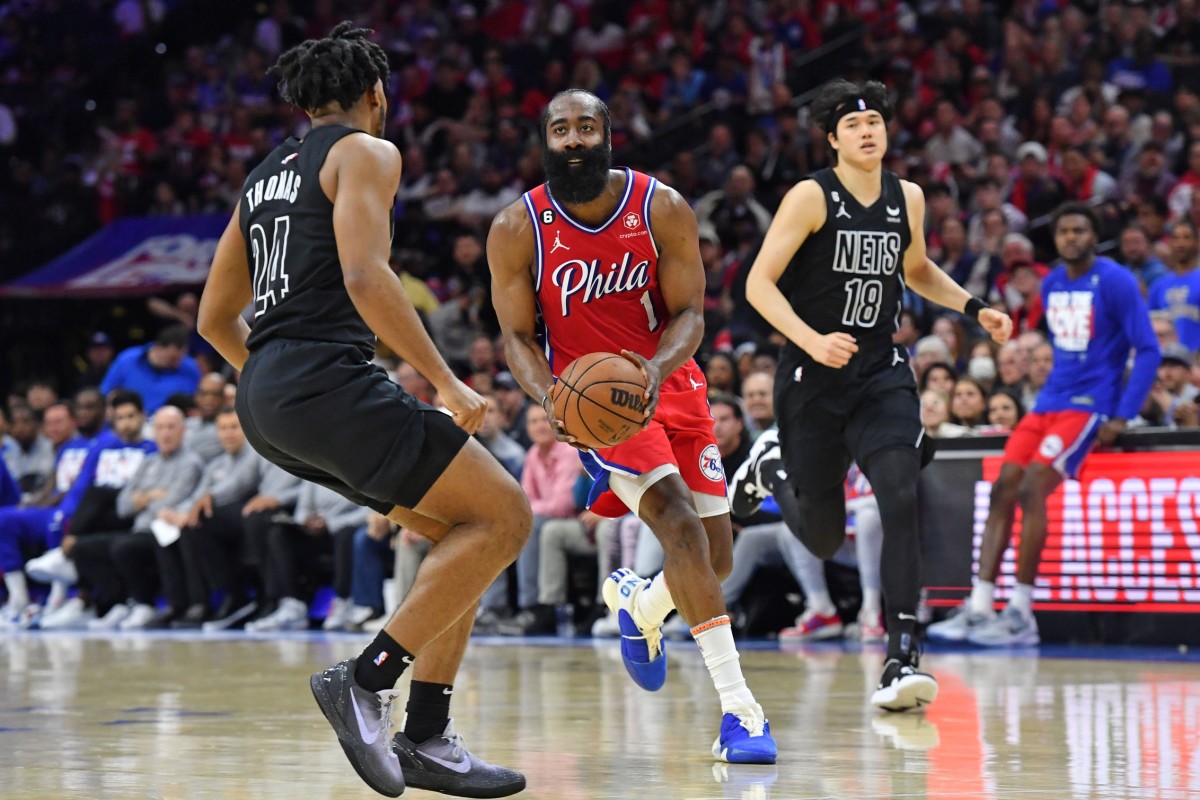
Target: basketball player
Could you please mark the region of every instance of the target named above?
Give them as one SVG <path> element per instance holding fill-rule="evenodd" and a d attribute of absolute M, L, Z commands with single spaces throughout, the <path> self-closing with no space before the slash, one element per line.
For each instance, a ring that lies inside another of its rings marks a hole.
<path fill-rule="evenodd" d="M 1046 501 L 1065 478 L 1075 478 L 1094 441 L 1110 445 L 1124 429 L 1127 420 L 1136 416 L 1154 381 L 1161 355 L 1137 279 L 1122 265 L 1095 254 L 1098 224 L 1094 211 L 1083 203 L 1069 203 L 1059 208 L 1054 217 L 1055 246 L 1063 262 L 1042 283 L 1042 297 L 1054 352 L 1052 369 L 1032 411 L 1021 420 L 1008 439 L 998 480 L 993 485 L 975 584 L 967 602 L 953 616 L 928 628 L 929 637 L 988 646 L 1026 646 L 1039 644 L 1040 637 L 1032 609 L 1033 589 L 1047 532 Z M 1003 613 L 994 614 L 994 592 L 1002 558 L 1011 537 L 1015 507 L 1023 509 L 1016 586 Z M 1130 349 L 1137 352 L 1127 381 L 1124 377 Z"/>
<path fill-rule="evenodd" d="M 719 693 L 724 717 L 713 757 L 729 762 L 774 763 L 777 749 L 762 710 L 744 681 L 718 582 L 731 568 L 732 533 L 724 480 L 702 373 L 692 357 L 702 337 L 704 280 L 695 217 L 678 192 L 630 169 L 611 169 L 610 115 L 604 102 L 584 90 L 567 90 L 554 97 L 542 115 L 543 165 L 548 180 L 497 215 L 487 243 L 496 310 L 503 330 L 509 367 L 526 392 L 545 408 L 562 439 L 571 441 L 554 418 L 549 393 L 559 372 L 578 356 L 597 351 L 619 352 L 642 367 L 647 383 L 644 429 L 621 446 L 581 452 L 585 466 L 596 479 L 588 507 L 600 516 L 619 517 L 632 510 L 654 531 L 665 551 L 664 572 L 647 581 L 624 569 L 606 579 L 602 594 L 622 629 L 622 654 L 631 677 L 644 689 L 658 690 L 667 675 L 660 624 L 676 604 L 696 640 Z"/>
<path fill-rule="evenodd" d="M 248 175 L 239 205 L 219 243 L 199 312 L 199 330 L 242 375 L 236 407 L 249 442 L 262 456 L 299 477 L 330 488 L 435 541 L 404 603 L 361 655 L 312 675 L 312 691 L 359 775 L 379 793 L 397 797 L 406 785 L 458 795 L 500 797 L 522 790 L 526 780 L 518 773 L 482 762 L 464 748 L 448 716 L 452 686 L 469 634 L 478 597 L 519 551 L 532 523 L 529 505 L 515 480 L 473 438 L 487 403 L 456 378 L 434 348 L 389 262 L 393 202 L 402 168 L 398 149 L 385 139 L 387 58 L 364 31 L 342 22 L 327 38 L 307 41 L 283 54 L 277 66 L 284 98 L 312 116 L 312 129 L 303 139 L 289 138 Z M 442 414 L 407 394 L 370 363 L 376 335 L 433 383 L 450 414 Z M 414 666 L 405 726 L 392 740 L 390 725 L 395 682 L 410 664 Z M 252 302 L 253 330 L 239 315 Z"/>
<path fill-rule="evenodd" d="M 921 188 L 882 170 L 891 110 L 884 85 L 835 80 L 824 88 L 811 109 L 833 151 L 836 167 L 820 170 L 791 189 L 782 202 L 747 279 L 747 300 L 787 339 L 774 380 L 781 464 L 755 466 L 755 474 L 785 472 L 798 501 L 801 541 L 818 558 L 831 558 L 844 540 L 846 515 L 843 484 L 851 460 L 859 464 L 875 491 L 883 524 L 882 585 L 887 614 L 888 648 L 883 674 L 871 703 L 894 712 L 927 704 L 937 696 L 937 683 L 931 676 L 919 672 L 916 615 L 920 584 L 920 554 L 917 523 L 917 482 L 925 451 L 915 383 L 905 348 L 893 345 L 906 285 L 927 299 L 975 318 L 999 343 L 1008 340 L 1012 321 L 970 296 L 927 258 L 923 233 L 925 201 Z"/>

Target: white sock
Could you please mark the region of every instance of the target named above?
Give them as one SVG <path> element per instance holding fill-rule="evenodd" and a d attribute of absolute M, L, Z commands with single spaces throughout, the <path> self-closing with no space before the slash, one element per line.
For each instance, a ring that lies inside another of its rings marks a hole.
<path fill-rule="evenodd" d="M 675 609 L 675 603 L 666 582 L 665 574 L 661 572 L 652 578 L 650 583 L 638 594 L 636 610 L 648 627 L 660 626 L 668 614 Z"/>
<path fill-rule="evenodd" d="M 4 573 L 4 582 L 9 596 L 8 604 L 11 609 L 24 609 L 30 602 L 25 574 L 20 569 Z"/>
<path fill-rule="evenodd" d="M 1027 615 L 1032 614 L 1032 602 L 1033 586 L 1031 585 L 1018 583 L 1010 600 L 1009 605 Z"/>
<path fill-rule="evenodd" d="M 755 708 L 756 701 L 747 686 L 740 667 L 740 658 L 735 646 L 729 616 L 721 616 L 694 626 L 691 631 L 704 659 L 720 698 L 722 713 L 737 713 L 746 708 Z"/>
<path fill-rule="evenodd" d="M 881 591 L 878 589 L 863 589 L 863 594 L 862 609 L 870 612 L 879 613 L 882 607 Z"/>
<path fill-rule="evenodd" d="M 47 598 L 46 605 L 48 609 L 56 608 L 66 601 L 68 590 L 68 584 L 62 581 L 52 581 L 51 588 Z"/>
<path fill-rule="evenodd" d="M 994 606 L 995 582 L 977 579 L 969 599 L 969 607 L 975 612 L 981 614 L 989 614 L 993 612 Z"/>
<path fill-rule="evenodd" d="M 832 616 L 836 614 L 836 609 L 829 593 L 827 589 L 818 591 L 812 591 L 806 598 L 807 609 L 824 616 Z"/>

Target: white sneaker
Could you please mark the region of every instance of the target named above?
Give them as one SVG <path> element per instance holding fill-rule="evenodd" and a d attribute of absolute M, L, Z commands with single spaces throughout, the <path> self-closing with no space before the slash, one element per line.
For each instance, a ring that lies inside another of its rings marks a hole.
<path fill-rule="evenodd" d="M 0 631 L 14 631 L 29 627 L 27 624 L 22 626 L 22 618 L 25 608 L 39 609 L 36 605 L 30 605 L 23 608 L 9 604 L 0 607 Z"/>
<path fill-rule="evenodd" d="M 154 619 L 157 613 L 155 608 L 147 604 L 136 604 L 132 608 L 128 615 L 119 623 L 118 628 L 121 630 L 138 630 L 145 629 L 148 624 Z"/>
<path fill-rule="evenodd" d="M 390 619 L 391 613 L 386 611 L 377 617 L 370 618 L 361 623 L 360 630 L 367 633 L 377 633 L 382 630 Z"/>
<path fill-rule="evenodd" d="M 86 627 L 90 630 L 117 630 L 119 626 L 132 612 L 132 606 L 127 603 L 121 603 L 113 606 L 103 617 L 89 621 Z"/>
<path fill-rule="evenodd" d="M 974 610 L 969 601 L 955 609 L 946 619 L 928 626 L 926 630 L 926 635 L 929 639 L 952 642 L 961 642 L 966 640 L 974 633 L 981 630 L 996 619 L 996 612 L 981 613 Z"/>
<path fill-rule="evenodd" d="M 1036 620 L 1033 614 L 1019 610 L 1010 605 L 987 624 L 975 630 L 967 637 L 967 641 L 975 645 L 987 647 L 1008 647 L 1031 646 L 1040 644 L 1040 637 Z"/>
<path fill-rule="evenodd" d="M 358 630 L 361 625 L 374 615 L 372 608 L 356 605 L 351 598 L 335 598 L 331 606 L 330 611 L 322 626 L 325 631 L 337 631 Z"/>
<path fill-rule="evenodd" d="M 95 620 L 95 612 L 93 608 L 87 607 L 82 599 L 75 597 L 69 599 L 56 609 L 46 614 L 41 618 L 39 626 L 41 630 L 69 630 L 86 628 L 90 622 Z"/>
<path fill-rule="evenodd" d="M 860 612 L 857 619 L 859 639 L 864 643 L 877 643 L 886 641 L 886 629 L 881 611 L 863 608 Z"/>
<path fill-rule="evenodd" d="M 251 633 L 297 630 L 306 630 L 308 626 L 308 605 L 296 598 L 286 597 L 280 600 L 276 609 L 270 614 L 258 620 L 246 624 L 245 629 Z"/>
<path fill-rule="evenodd" d="M 61 582 L 72 586 L 78 582 L 78 574 L 74 562 L 67 558 L 60 547 L 48 551 L 42 555 L 28 561 L 25 566 L 25 571 L 29 578 L 35 581 L 43 583 Z"/>
<path fill-rule="evenodd" d="M 610 612 L 594 622 L 591 629 L 591 634 L 593 638 L 616 638 L 620 636 L 620 629 L 617 616 Z"/>
<path fill-rule="evenodd" d="M 375 611 L 371 607 L 352 604 L 347 615 L 347 630 L 355 631 L 360 629 L 362 625 L 371 619 L 375 615 Z"/>

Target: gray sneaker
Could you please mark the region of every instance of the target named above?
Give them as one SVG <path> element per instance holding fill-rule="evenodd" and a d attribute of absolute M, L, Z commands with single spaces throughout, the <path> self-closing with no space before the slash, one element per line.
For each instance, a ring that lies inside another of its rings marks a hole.
<path fill-rule="evenodd" d="M 983 613 L 974 610 L 968 601 L 954 610 L 946 619 L 928 626 L 926 630 L 926 636 L 932 640 L 955 642 L 966 641 L 971 634 L 981 629 L 994 620 L 996 616 L 995 612 Z"/>
<path fill-rule="evenodd" d="M 975 645 L 987 647 L 1008 647 L 1031 646 L 1039 644 L 1040 637 L 1036 620 L 1033 615 L 1008 606 L 994 619 L 968 636 L 967 641 Z"/>
<path fill-rule="evenodd" d="M 483 761 L 469 752 L 464 741 L 455 730 L 451 719 L 444 732 L 420 744 L 414 744 L 401 732 L 394 737 L 393 748 L 402 765 L 404 778 L 408 786 L 446 794 L 474 798 L 495 798 L 508 796 L 522 791 L 526 784 L 525 777 L 519 772 Z"/>
<path fill-rule="evenodd" d="M 354 680 L 356 659 L 349 659 L 312 675 L 310 685 L 316 701 L 337 735 L 340 744 L 357 773 L 373 790 L 390 797 L 399 797 L 405 788 L 404 774 L 390 744 L 391 708 L 397 693 L 393 691 L 374 693 L 361 688 Z"/>

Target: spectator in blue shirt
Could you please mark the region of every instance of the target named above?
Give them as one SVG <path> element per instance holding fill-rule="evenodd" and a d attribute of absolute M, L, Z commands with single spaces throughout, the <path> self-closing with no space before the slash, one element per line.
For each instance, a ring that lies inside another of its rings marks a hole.
<path fill-rule="evenodd" d="M 190 334 L 184 326 L 174 325 L 163 329 L 152 343 L 128 348 L 119 354 L 105 376 L 100 388 L 106 395 L 114 389 L 124 389 L 136 392 L 144 399 L 146 414 L 151 414 L 166 403 L 167 398 L 176 393 L 194 394 L 202 375 L 195 360 L 186 355 Z"/>

